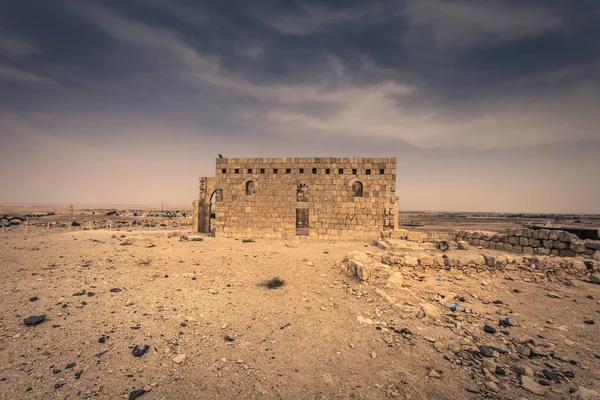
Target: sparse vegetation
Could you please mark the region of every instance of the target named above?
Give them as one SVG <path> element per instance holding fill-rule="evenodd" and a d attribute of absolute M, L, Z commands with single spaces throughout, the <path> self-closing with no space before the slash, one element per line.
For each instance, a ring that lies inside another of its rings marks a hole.
<path fill-rule="evenodd" d="M 279 278 L 279 277 L 275 277 L 267 281 L 263 284 L 266 288 L 270 289 L 274 289 L 279 288 L 285 285 L 285 280 Z"/>
<path fill-rule="evenodd" d="M 242 243 L 251 243 L 256 242 L 252 239 L 242 239 Z"/>

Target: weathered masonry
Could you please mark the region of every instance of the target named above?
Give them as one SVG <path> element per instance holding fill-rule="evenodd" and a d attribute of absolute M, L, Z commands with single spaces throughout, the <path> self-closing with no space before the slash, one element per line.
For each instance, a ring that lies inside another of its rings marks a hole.
<path fill-rule="evenodd" d="M 201 177 L 199 196 L 194 202 L 194 226 L 197 232 L 214 232 L 216 237 L 257 238 L 290 238 L 296 236 L 304 236 L 333 239 L 368 239 L 380 237 L 381 231 L 396 229 L 398 219 L 398 198 L 396 194 L 396 158 L 217 158 L 216 163 L 216 177 Z"/>

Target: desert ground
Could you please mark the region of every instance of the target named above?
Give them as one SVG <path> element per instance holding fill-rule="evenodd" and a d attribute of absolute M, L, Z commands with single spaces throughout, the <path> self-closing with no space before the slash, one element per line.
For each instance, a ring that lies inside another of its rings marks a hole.
<path fill-rule="evenodd" d="M 188 218 L 181 218 L 151 226 L 122 223 L 137 217 L 113 216 L 115 224 L 105 227 L 105 210 L 92 214 L 93 207 L 75 213 L 79 227 L 63 225 L 66 210 L 26 226 L 10 226 L 0 233 L 0 399 L 74 398 L 127 399 L 263 398 L 268 399 L 475 399 L 486 398 L 509 399 L 593 399 L 600 390 L 600 286 L 577 276 L 547 274 L 532 268 L 500 269 L 402 268 L 400 283 L 375 279 L 362 283 L 342 263 L 347 254 L 358 251 L 376 258 L 413 252 L 439 254 L 432 249 L 385 250 L 369 242 L 320 241 L 309 239 L 257 239 L 253 241 L 192 236 Z M 40 324 L 28 326 L 23 321 L 32 316 L 46 316 Z M 471 248 L 468 253 L 494 255 L 495 250 Z M 278 276 L 284 284 L 272 289 L 265 283 Z M 28 213 L 36 207 L 18 209 Z"/>

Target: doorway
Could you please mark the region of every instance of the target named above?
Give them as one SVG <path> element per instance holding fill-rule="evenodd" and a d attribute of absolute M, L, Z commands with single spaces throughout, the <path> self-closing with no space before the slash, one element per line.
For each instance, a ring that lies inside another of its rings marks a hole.
<path fill-rule="evenodd" d="M 309 236 L 309 209 L 296 209 L 296 236 Z"/>

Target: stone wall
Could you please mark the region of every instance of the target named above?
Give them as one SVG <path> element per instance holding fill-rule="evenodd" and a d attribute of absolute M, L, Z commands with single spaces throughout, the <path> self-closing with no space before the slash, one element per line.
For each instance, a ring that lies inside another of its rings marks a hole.
<path fill-rule="evenodd" d="M 581 240 L 575 235 L 565 231 L 541 229 L 541 230 L 524 229 L 508 229 L 502 232 L 457 231 L 455 239 L 458 241 L 465 241 L 473 246 L 480 246 L 484 248 L 499 250 L 518 253 L 559 256 L 564 257 L 580 256 L 596 260 L 600 260 L 600 241 L 585 240 Z"/>
<path fill-rule="evenodd" d="M 313 237 L 337 239 L 373 239 L 379 237 L 382 230 L 393 230 L 397 226 L 398 202 L 396 195 L 396 158 L 223 158 L 216 160 L 216 190 L 218 194 L 215 206 L 215 236 L 220 237 L 249 237 L 288 238 L 297 236 L 297 218 L 309 217 L 307 223 L 301 226 L 300 233 Z M 362 184 L 362 196 L 353 196 L 358 187 Z"/>

